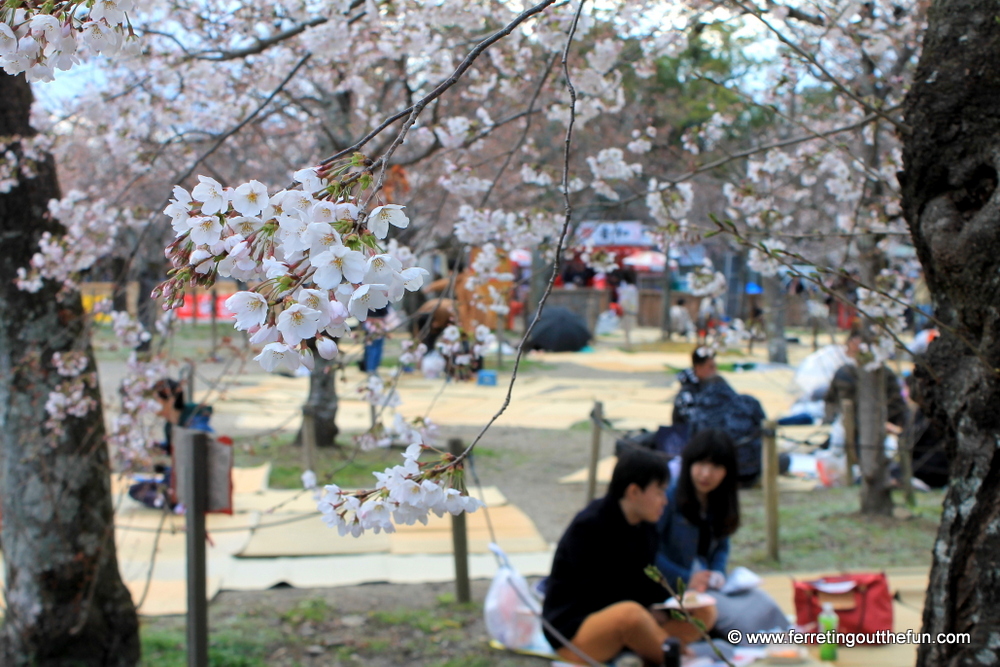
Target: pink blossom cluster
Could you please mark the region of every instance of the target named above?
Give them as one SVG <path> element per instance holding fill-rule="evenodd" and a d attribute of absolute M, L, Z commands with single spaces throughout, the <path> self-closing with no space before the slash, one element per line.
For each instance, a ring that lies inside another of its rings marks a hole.
<path fill-rule="evenodd" d="M 44 133 L 31 137 L 15 136 L 0 138 L 0 194 L 6 194 L 16 187 L 21 179 L 29 180 L 36 177 L 36 164 L 43 160 L 51 145 L 51 141 Z"/>
<path fill-rule="evenodd" d="M 147 460 L 151 447 L 156 438 L 155 433 L 160 424 L 158 416 L 160 405 L 153 397 L 155 385 L 168 375 L 166 365 L 158 359 L 142 360 L 132 351 L 127 361 L 127 372 L 119 387 L 118 395 L 119 403 L 113 413 L 107 438 L 110 449 L 121 469 L 128 469 Z"/>
<path fill-rule="evenodd" d="M 205 175 L 190 193 L 178 186 L 165 213 L 171 217 L 177 239 L 166 249 L 173 266 L 172 277 L 156 289 L 155 295 L 166 297 L 165 309 L 181 305 L 186 284 L 210 285 L 220 276 L 256 283 L 252 289 L 234 294 L 225 304 L 235 317 L 235 328 L 250 332 L 251 342 L 265 346 L 256 359 L 265 370 L 312 368 L 314 351 L 327 360 L 339 354 L 335 339 L 349 335 L 348 317 L 364 322 L 369 312 L 401 299 L 405 291 L 415 291 L 422 286 L 427 271 L 418 267 L 404 268 L 399 258 L 413 255 L 397 245 L 390 254 L 378 245 L 387 237 L 390 227 L 405 228 L 410 222 L 399 204 L 384 204 L 365 212 L 364 203 L 328 179 L 329 169 L 302 169 L 294 175 L 303 188 L 269 193 L 264 185 L 254 180 L 229 189 Z M 351 172 L 346 180 L 361 181 L 371 177 L 352 170 L 358 157 L 337 175 Z"/>
<path fill-rule="evenodd" d="M 425 446 L 418 441 L 405 449 L 403 465 L 391 468 L 382 473 L 374 472 L 377 482 L 374 489 L 356 492 L 345 491 L 334 485 L 326 485 L 318 508 L 326 525 L 337 530 L 341 536 L 359 536 L 367 530 L 390 533 L 395 532 L 395 524 L 413 525 L 419 521 L 426 526 L 431 512 L 440 517 L 447 513 L 456 515 L 465 512 L 473 512 L 483 505 L 480 500 L 465 494 L 461 468 L 451 464 L 435 465 L 422 464 L 418 460 Z"/>
<path fill-rule="evenodd" d="M 9 76 L 25 72 L 30 81 L 53 81 L 55 70 L 68 70 L 81 61 L 78 52 L 81 43 L 95 52 L 113 56 L 121 54 L 134 55 L 140 51 L 140 43 L 132 29 L 128 16 L 135 8 L 133 0 L 77 0 L 47 1 L 29 0 L 0 9 L 0 65 Z"/>
<path fill-rule="evenodd" d="M 82 192 L 73 189 L 61 200 L 50 200 L 48 207 L 50 215 L 62 223 L 66 233 L 55 235 L 44 231 L 39 241 L 39 251 L 33 255 L 28 268 L 19 268 L 17 282 L 20 289 L 36 293 L 42 286 L 43 279 L 61 283 L 67 288 L 75 289 L 79 273 L 92 267 L 100 258 L 108 256 L 120 245 L 117 238 L 119 230 L 134 223 L 132 216 L 126 211 L 113 210 L 104 200 L 91 200 Z"/>
<path fill-rule="evenodd" d="M 68 417 L 83 418 L 97 405 L 92 395 L 97 383 L 96 371 L 85 372 L 90 364 L 89 355 L 83 351 L 55 352 L 51 359 L 52 363 L 62 380 L 48 395 L 45 406 L 48 417 L 44 427 L 56 436 L 61 435 L 64 431 L 64 423 Z"/>

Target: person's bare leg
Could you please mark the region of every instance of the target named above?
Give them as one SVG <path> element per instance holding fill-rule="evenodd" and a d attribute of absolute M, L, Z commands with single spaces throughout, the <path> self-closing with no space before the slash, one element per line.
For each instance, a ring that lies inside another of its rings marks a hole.
<path fill-rule="evenodd" d="M 659 664 L 663 661 L 662 645 L 669 635 L 651 612 L 636 602 L 627 601 L 614 604 L 587 617 L 572 640 L 572 644 L 589 657 L 599 662 L 605 662 L 613 658 L 625 649 L 632 651 L 648 662 Z M 556 651 L 562 659 L 575 664 L 587 664 L 568 647 L 561 647 Z"/>
<path fill-rule="evenodd" d="M 702 632 L 691 622 L 668 618 L 662 622 L 661 626 L 669 636 L 678 638 L 685 644 L 703 640 Z M 713 605 L 689 610 L 690 615 L 704 624 L 704 630 L 708 631 L 713 627 L 717 619 L 717 608 Z"/>

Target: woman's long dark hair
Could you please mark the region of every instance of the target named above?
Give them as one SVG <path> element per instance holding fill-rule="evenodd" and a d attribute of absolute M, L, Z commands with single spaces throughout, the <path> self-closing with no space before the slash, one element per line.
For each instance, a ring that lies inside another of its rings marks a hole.
<path fill-rule="evenodd" d="M 681 514 L 693 524 L 698 524 L 701 520 L 701 508 L 691 476 L 691 468 L 694 463 L 707 462 L 724 467 L 727 473 L 718 488 L 708 494 L 707 509 L 713 535 L 716 539 L 726 537 L 734 533 L 740 525 L 740 518 L 737 481 L 738 471 L 735 449 L 732 439 L 723 430 L 709 429 L 696 433 L 686 446 L 682 454 L 682 468 L 679 478 L 675 501 Z"/>

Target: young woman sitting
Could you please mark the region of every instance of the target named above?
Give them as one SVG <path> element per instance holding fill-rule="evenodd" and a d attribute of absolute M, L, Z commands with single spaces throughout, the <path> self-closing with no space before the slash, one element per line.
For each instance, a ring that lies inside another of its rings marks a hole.
<path fill-rule="evenodd" d="M 700 633 L 692 624 L 670 619 L 664 612 L 651 610 L 649 606 L 666 601 L 669 595 L 663 587 L 649 578 L 644 571 L 656 558 L 656 524 L 664 509 L 669 473 L 662 455 L 646 450 L 632 450 L 622 455 L 617 464 L 606 496 L 591 503 L 575 517 L 558 544 L 551 575 L 547 582 L 542 616 L 578 650 L 596 661 L 606 662 L 627 648 L 653 665 L 663 665 L 664 643 L 672 636 L 686 643 L 697 639 Z M 565 661 L 583 663 L 579 655 L 546 628 L 546 638 Z M 714 608 L 708 607 L 693 613 L 709 628 L 714 622 Z"/>
<path fill-rule="evenodd" d="M 717 617 L 714 634 L 724 637 L 729 630 L 738 629 L 747 632 L 788 630 L 787 618 L 769 595 L 754 586 L 738 592 L 722 592 L 727 580 L 726 570 L 730 547 L 729 538 L 740 526 L 736 452 L 731 438 L 723 431 L 710 429 L 696 433 L 682 452 L 681 473 L 667 491 L 667 506 L 659 522 L 659 550 L 655 562 L 672 586 L 681 578 L 689 590 L 710 594 L 716 601 Z"/>

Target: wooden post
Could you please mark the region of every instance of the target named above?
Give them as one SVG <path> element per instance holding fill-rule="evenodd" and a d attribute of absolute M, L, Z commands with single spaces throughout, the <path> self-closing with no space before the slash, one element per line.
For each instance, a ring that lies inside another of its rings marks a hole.
<path fill-rule="evenodd" d="M 763 424 L 763 485 L 766 515 L 766 540 L 768 557 L 774 561 L 779 561 L 779 529 L 778 504 L 779 499 L 778 482 L 778 457 L 776 431 L 776 422 L 766 420 Z"/>
<path fill-rule="evenodd" d="M 302 419 L 302 435 L 303 457 L 303 464 L 304 470 L 310 470 L 315 472 L 316 468 L 315 456 L 316 450 L 315 424 L 313 414 L 308 410 L 303 410 Z"/>
<path fill-rule="evenodd" d="M 857 440 L 856 425 L 857 426 L 855 405 L 853 401 L 849 399 L 842 399 L 841 405 L 845 435 L 845 450 L 847 465 L 847 485 L 853 485 L 854 481 L 854 467 L 858 462 Z"/>
<path fill-rule="evenodd" d="M 596 497 L 596 486 L 597 468 L 600 451 L 601 436 L 603 423 L 603 404 L 598 401 L 594 405 L 591 415 L 592 425 L 592 444 L 590 461 L 588 474 L 587 496 L 586 501 L 588 505 Z"/>
<path fill-rule="evenodd" d="M 187 572 L 187 667 L 208 667 L 208 623 L 206 585 L 206 547 L 205 512 L 207 504 L 208 435 L 203 432 L 176 427 L 173 432 L 179 472 L 185 476 L 187 495 L 182 499 L 185 504 Z"/>
<path fill-rule="evenodd" d="M 452 516 L 452 530 L 456 580 L 456 598 L 458 603 L 469 603 L 471 599 L 468 559 L 468 542 L 465 512 Z M 456 456 L 461 454 L 465 448 L 461 439 L 453 438 L 448 441 L 449 452 Z"/>

